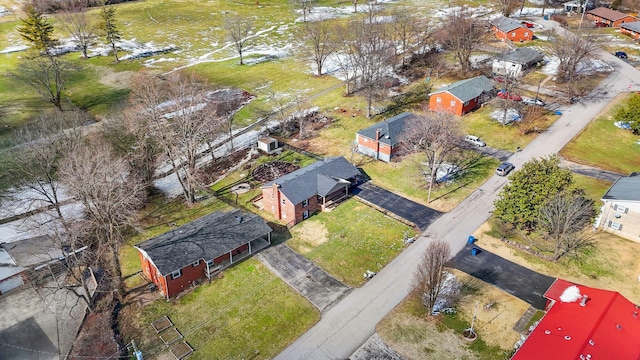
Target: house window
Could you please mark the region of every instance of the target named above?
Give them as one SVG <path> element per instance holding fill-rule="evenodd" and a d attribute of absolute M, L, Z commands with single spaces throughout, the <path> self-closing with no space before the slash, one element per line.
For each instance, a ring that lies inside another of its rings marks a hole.
<path fill-rule="evenodd" d="M 608 226 L 613 229 L 616 230 L 622 230 L 623 225 L 619 223 L 610 221 L 609 222 Z"/>
<path fill-rule="evenodd" d="M 515 37 L 516 33 L 514 32 L 512 32 L 511 35 L 511 37 Z"/>
<path fill-rule="evenodd" d="M 309 205 L 309 201 L 310 200 L 306 199 L 302 201 L 302 207 L 307 207 Z"/>
<path fill-rule="evenodd" d="M 451 107 L 455 107 L 456 105 L 456 101 L 455 100 L 451 100 Z"/>
<path fill-rule="evenodd" d="M 288 217 L 286 216 L 287 214 L 286 212 L 283 208 L 281 212 L 281 216 L 284 220 L 285 219 Z"/>
<path fill-rule="evenodd" d="M 270 195 L 270 198 L 273 199 L 274 199 L 274 195 L 273 191 Z"/>
<path fill-rule="evenodd" d="M 309 216 L 309 211 L 307 210 L 303 212 L 303 219 L 307 219 Z"/>
<path fill-rule="evenodd" d="M 468 101 L 464 103 L 464 106 L 468 106 L 469 105 L 469 101 Z"/>
<path fill-rule="evenodd" d="M 213 259 L 211 260 L 207 260 L 206 263 L 209 267 L 212 267 L 214 265 L 214 261 Z"/>
<path fill-rule="evenodd" d="M 171 273 L 171 277 L 172 279 L 176 279 L 180 277 L 181 275 L 181 270 L 176 270 L 178 271 L 175 271 Z"/>
<path fill-rule="evenodd" d="M 529 35 L 528 32 L 525 32 L 524 35 L 525 37 Z"/>
<path fill-rule="evenodd" d="M 368 139 L 366 138 L 364 138 L 364 142 L 367 143 L 368 141 Z"/>
<path fill-rule="evenodd" d="M 282 199 L 282 205 L 285 205 L 286 204 L 286 200 L 284 199 Z"/>
<path fill-rule="evenodd" d="M 436 97 L 436 101 L 439 105 L 442 101 L 443 100 L 439 97 Z"/>
<path fill-rule="evenodd" d="M 624 206 L 616 204 L 615 206 L 614 204 L 614 210 L 615 210 L 619 213 L 625 214 L 628 213 L 628 208 Z"/>
<path fill-rule="evenodd" d="M 200 265 L 200 260 L 198 260 L 192 263 L 193 268 L 194 267 L 196 267 Z"/>

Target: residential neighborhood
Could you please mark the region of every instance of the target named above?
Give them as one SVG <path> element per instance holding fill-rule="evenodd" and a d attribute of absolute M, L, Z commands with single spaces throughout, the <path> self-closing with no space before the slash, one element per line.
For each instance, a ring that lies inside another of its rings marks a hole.
<path fill-rule="evenodd" d="M 640 61 L 638 4 L 633 1 L 462 1 L 293 2 L 276 0 L 202 3 L 151 0 L 103 2 L 1 0 L 0 9 L 0 163 L 0 358 L 5 359 L 452 359 L 637 359 L 640 355 L 637 315 L 640 299 L 640 159 Z"/>

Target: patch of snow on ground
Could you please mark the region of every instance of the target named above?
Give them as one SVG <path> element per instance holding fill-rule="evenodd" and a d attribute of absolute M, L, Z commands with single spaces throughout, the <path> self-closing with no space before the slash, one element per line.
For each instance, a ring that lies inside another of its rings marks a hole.
<path fill-rule="evenodd" d="M 11 45 L 13 46 L 9 46 L 2 50 L 0 50 L 0 54 L 6 54 L 16 52 L 23 51 L 29 48 L 29 46 L 25 45 Z"/>
<path fill-rule="evenodd" d="M 48 234 L 52 232 L 50 220 L 53 218 L 53 211 L 41 213 L 18 220 L 0 225 L 0 240 L 3 242 L 14 242 Z M 79 218 L 83 213 L 83 206 L 78 203 L 71 203 L 61 207 L 61 211 L 65 217 L 70 218 L 68 219 Z"/>
<path fill-rule="evenodd" d="M 515 121 L 520 121 L 521 117 L 520 113 L 515 109 L 511 108 L 506 110 L 506 115 L 504 109 L 497 109 L 493 111 L 490 115 L 491 118 L 499 122 L 504 125 L 508 124 Z"/>
<path fill-rule="evenodd" d="M 351 6 L 337 7 L 329 7 L 321 6 L 313 7 L 310 13 L 306 14 L 306 21 L 309 22 L 314 22 L 343 17 L 354 15 L 354 6 L 350 5 Z M 357 13 L 364 13 L 369 12 L 368 5 L 358 4 L 357 9 Z M 382 4 L 394 2 L 396 0 L 381 0 L 377 2 L 376 9 L 382 9 Z M 300 15 L 294 22 L 305 22 L 305 17 L 303 17 L 302 10 L 299 9 L 295 12 Z"/>
<path fill-rule="evenodd" d="M 4 16 L 9 15 L 12 13 L 3 6 L 0 6 L 0 17 Z"/>
<path fill-rule="evenodd" d="M 2 207 L 0 207 L 0 219 L 6 218 L 26 213 L 49 205 L 44 196 L 35 190 L 28 188 L 23 188 L 19 189 L 10 189 L 4 194 L 7 198 L 3 200 Z M 61 202 L 69 199 L 68 195 L 60 185 L 58 188 L 58 200 Z M 47 187 L 49 193 L 51 190 Z"/>

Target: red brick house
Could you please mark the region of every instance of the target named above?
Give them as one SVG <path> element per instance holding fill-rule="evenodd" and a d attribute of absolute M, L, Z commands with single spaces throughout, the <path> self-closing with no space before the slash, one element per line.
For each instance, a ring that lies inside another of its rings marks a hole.
<path fill-rule="evenodd" d="M 634 39 L 636 40 L 640 39 L 640 21 L 636 21 L 636 22 L 625 23 L 621 25 L 620 29 L 620 33 L 625 34 L 630 36 Z"/>
<path fill-rule="evenodd" d="M 502 16 L 491 21 L 492 29 L 497 38 L 503 40 L 503 41 L 507 40 L 519 42 L 532 40 L 534 35 L 532 30 L 523 25 L 519 22 L 510 18 Z"/>
<path fill-rule="evenodd" d="M 484 96 L 492 96 L 495 90 L 493 82 L 486 77 L 481 75 L 476 77 L 459 81 L 430 93 L 429 105 L 429 109 L 433 111 L 443 111 L 451 113 L 455 115 L 461 116 L 471 111 L 480 106 Z"/>
<path fill-rule="evenodd" d="M 260 250 L 270 245 L 270 240 L 271 229 L 262 218 L 254 214 L 242 213 L 239 209 L 229 212 L 214 212 L 135 246 L 140 255 L 142 270 L 145 276 L 157 286 L 167 299 L 169 299 L 203 279 L 210 279 L 222 270 Z"/>
<path fill-rule="evenodd" d="M 601 22 L 606 24 L 610 27 L 621 27 L 622 24 L 638 21 L 637 18 L 615 10 L 604 7 L 599 7 L 592 10 L 586 12 L 586 15 L 589 20 L 596 22 Z"/>
<path fill-rule="evenodd" d="M 404 128 L 409 120 L 418 116 L 409 112 L 405 112 L 361 130 L 356 133 L 356 142 L 358 151 L 361 153 L 382 161 L 389 162 L 393 156 L 398 151 L 400 144 Z"/>
<path fill-rule="evenodd" d="M 319 161 L 267 183 L 262 186 L 262 195 L 263 209 L 270 212 L 278 219 L 286 220 L 290 225 L 294 225 L 309 217 L 313 213 L 332 205 L 335 201 L 348 195 L 350 187 L 358 182 L 359 170 L 343 157 L 333 157 Z"/>
<path fill-rule="evenodd" d="M 563 360 L 567 359 L 592 360 L 600 359 L 635 360 L 640 359 L 640 310 L 636 305 L 617 292 L 577 285 L 558 278 L 545 293 L 544 297 L 548 299 L 547 312 L 535 328 L 513 356 L 512 360 L 542 359 L 549 360 Z"/>

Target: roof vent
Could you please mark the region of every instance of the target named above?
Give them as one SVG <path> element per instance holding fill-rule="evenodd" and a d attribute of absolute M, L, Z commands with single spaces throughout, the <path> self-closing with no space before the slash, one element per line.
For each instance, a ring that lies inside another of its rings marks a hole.
<path fill-rule="evenodd" d="M 582 297 L 580 304 L 580 306 L 584 307 L 586 304 L 588 300 L 588 296 L 585 294 L 583 294 Z"/>
<path fill-rule="evenodd" d="M 238 223 L 241 223 L 243 219 L 241 216 L 235 216 L 236 219 Z"/>

